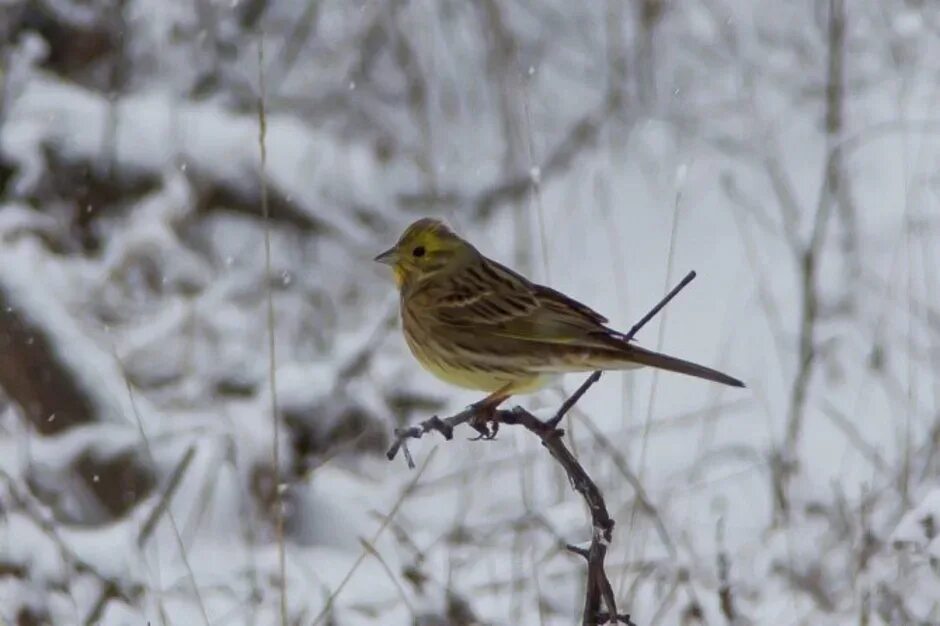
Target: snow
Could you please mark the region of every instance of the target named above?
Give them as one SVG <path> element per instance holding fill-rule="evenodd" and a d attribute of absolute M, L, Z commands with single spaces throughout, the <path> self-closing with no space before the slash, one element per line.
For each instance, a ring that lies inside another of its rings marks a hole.
<path fill-rule="evenodd" d="M 55 228 L 55 221 L 49 216 L 35 211 L 24 205 L 16 203 L 12 203 L 0 207 L 0 232 L 4 232 L 8 239 L 14 239 L 20 234 L 27 231 L 38 232 L 52 232 Z"/>
<path fill-rule="evenodd" d="M 936 550 L 940 545 L 937 540 L 940 535 L 940 529 L 936 526 L 940 520 L 940 488 L 932 490 L 925 495 L 918 505 L 905 513 L 892 535 L 893 542 L 897 548 L 912 547 L 926 554 L 936 555 Z"/>
<path fill-rule="evenodd" d="M 146 399 L 140 399 L 133 405 L 127 391 L 124 376 L 106 342 L 96 341 L 83 329 L 69 313 L 61 294 L 70 293 L 68 282 L 70 278 L 55 262 L 51 263 L 37 242 L 27 239 L 0 249 L 0 288 L 12 295 L 11 301 L 21 304 L 16 313 L 25 315 L 36 327 L 50 336 L 53 346 L 69 346 L 58 355 L 73 368 L 79 377 L 84 389 L 95 402 L 97 411 L 103 420 L 133 425 L 136 413 L 145 423 L 151 420 L 152 409 Z"/>
<path fill-rule="evenodd" d="M 223 181 L 244 193 L 256 194 L 258 163 L 258 132 L 256 116 L 230 114 L 211 104 L 178 105 L 168 94 L 157 92 L 139 94 L 110 103 L 107 98 L 40 74 L 27 84 L 8 114 L 8 129 L 0 142 L 2 154 L 20 167 L 13 184 L 15 193 L 23 194 L 39 185 L 43 169 L 42 146 L 54 145 L 69 159 L 88 161 L 112 149 L 113 159 L 131 173 L 163 171 L 178 162 L 198 164 L 204 176 Z M 331 228 L 354 244 L 367 243 L 361 228 L 340 208 L 361 203 L 378 204 L 382 198 L 369 192 L 383 173 L 366 147 L 353 144 L 340 146 L 294 118 L 272 114 L 267 125 L 268 162 L 266 168 L 272 187 L 286 197 L 298 199 L 298 209 Z M 303 204 L 303 198 L 327 198 L 338 210 L 325 210 L 313 204 Z M 115 124 L 113 140 L 107 126 Z"/>
<path fill-rule="evenodd" d="M 825 137 L 826 7 L 732 2 L 669 6 L 645 41 L 637 12 L 606 4 L 316 3 L 272 2 L 252 25 L 252 3 L 131 0 L 118 21 L 102 3 L 47 2 L 50 15 L 79 31 L 57 37 L 23 25 L 0 46 L 0 294 L 43 334 L 93 405 L 96 421 L 45 437 L 0 393 L 0 622 L 17 624 L 25 607 L 58 623 L 83 623 L 109 580 L 126 596 L 106 602 L 100 624 L 203 624 L 279 624 L 280 570 L 274 495 L 282 497 L 288 622 L 312 625 L 334 592 L 332 623 L 346 625 L 449 624 L 458 605 L 488 624 L 572 624 L 580 615 L 585 566 L 564 544 L 586 545 L 592 531 L 586 506 L 534 436 L 504 425 L 495 441 L 470 442 L 467 427 L 445 442 L 436 432 L 408 444 L 422 474 L 383 456 L 392 428 L 459 411 L 480 395 L 449 388 L 418 368 L 403 342 L 389 269 L 370 262 L 410 220 L 428 214 L 445 218 L 485 253 L 600 310 L 625 331 L 691 268 L 699 277 L 636 337 L 641 345 L 726 370 L 749 384 L 744 392 L 660 372 L 608 373 L 565 418 L 566 441 L 596 482 L 616 523 L 607 566 L 618 600 L 638 624 L 679 623 L 696 608 L 709 624 L 729 622 L 719 601 L 719 559 L 727 559 L 738 624 L 940 623 L 940 495 L 936 454 L 937 164 L 935 6 L 848 3 L 844 128 L 838 137 Z M 785 440 L 797 369 L 802 301 L 801 250 L 812 230 L 830 141 L 845 147 L 843 165 L 855 208 L 861 275 L 853 277 L 848 218 L 834 205 L 817 265 L 820 292 L 815 355 L 785 517 L 778 510 L 774 463 Z M 107 475 L 79 475 L 76 459 L 106 460 L 127 453 L 151 470 L 155 486 L 122 515 L 86 515 Z M 260 174 L 257 97 L 258 29 L 265 31 L 268 161 Z M 583 379 L 569 375 L 544 392 L 512 399 L 546 420 Z M 66 46 L 115 21 L 122 22 L 122 51 Z M 149 536 L 140 534 L 189 450 L 193 458 Z M 267 290 L 271 289 L 278 415 L 271 415 Z M 520 180 L 527 190 L 479 215 L 478 200 Z M 621 110 L 607 112 L 618 54 L 627 58 Z M 779 185 L 789 186 L 797 214 L 789 235 Z M 261 221 L 261 175 L 270 191 L 271 221 Z M 586 116 L 599 121 L 598 134 L 570 132 Z M 275 419 L 279 419 L 279 480 L 272 473 Z M 635 475 L 656 512 L 650 513 L 630 483 Z M 115 67 L 128 75 L 109 87 Z"/>

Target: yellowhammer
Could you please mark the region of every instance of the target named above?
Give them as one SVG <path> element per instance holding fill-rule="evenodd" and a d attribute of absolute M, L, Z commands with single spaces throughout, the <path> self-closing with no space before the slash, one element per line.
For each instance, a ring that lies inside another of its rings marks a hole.
<path fill-rule="evenodd" d="M 424 217 L 410 225 L 393 247 L 374 259 L 391 266 L 400 292 L 401 314 L 406 341 L 417 360 L 430 372 L 446 382 L 491 394 L 479 404 L 492 410 L 511 395 L 534 391 L 562 373 L 600 370 L 620 370 L 651 366 L 742 388 L 743 382 L 711 368 L 641 348 L 628 342 L 623 334 L 604 326 L 608 320 L 590 308 L 549 287 L 534 284 L 521 275 L 483 255 L 439 220 Z"/>

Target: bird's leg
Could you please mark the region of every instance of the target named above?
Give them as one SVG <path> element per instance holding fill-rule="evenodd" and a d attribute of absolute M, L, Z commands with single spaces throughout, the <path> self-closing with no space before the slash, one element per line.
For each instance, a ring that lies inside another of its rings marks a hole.
<path fill-rule="evenodd" d="M 479 401 L 471 405 L 473 416 L 468 423 L 480 434 L 474 440 L 484 439 L 491 440 L 495 438 L 499 429 L 499 425 L 497 409 L 500 404 L 510 397 L 509 390 L 512 384 L 508 384 Z"/>

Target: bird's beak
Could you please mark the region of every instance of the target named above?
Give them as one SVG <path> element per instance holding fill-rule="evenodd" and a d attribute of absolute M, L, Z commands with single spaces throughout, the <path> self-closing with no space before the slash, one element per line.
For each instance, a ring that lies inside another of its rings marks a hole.
<path fill-rule="evenodd" d="M 374 261 L 385 264 L 389 265 L 393 265 L 397 262 L 398 256 L 397 251 L 395 247 L 394 247 L 378 255 L 374 259 Z"/>

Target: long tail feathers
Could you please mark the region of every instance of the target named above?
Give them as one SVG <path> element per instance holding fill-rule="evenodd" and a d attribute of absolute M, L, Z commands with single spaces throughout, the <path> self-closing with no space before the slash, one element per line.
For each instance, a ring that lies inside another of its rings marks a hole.
<path fill-rule="evenodd" d="M 736 387 L 745 387 L 744 382 L 716 370 L 694 363 L 652 351 L 633 345 L 628 345 L 624 351 L 626 359 L 632 362 L 665 370 L 684 374 Z"/>

